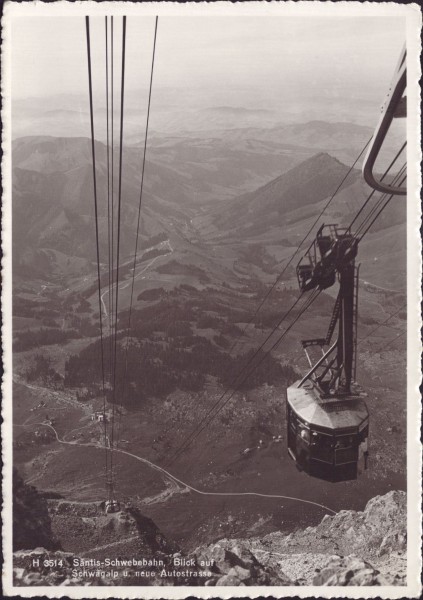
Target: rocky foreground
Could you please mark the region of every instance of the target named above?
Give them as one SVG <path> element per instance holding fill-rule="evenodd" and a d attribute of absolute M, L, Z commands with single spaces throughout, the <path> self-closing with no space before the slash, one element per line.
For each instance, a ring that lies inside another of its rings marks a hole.
<path fill-rule="evenodd" d="M 363 512 L 344 510 L 332 517 L 326 515 L 319 525 L 294 532 L 288 535 L 275 532 L 264 537 L 248 540 L 220 540 L 217 544 L 207 547 L 206 552 L 213 554 L 217 548 L 227 550 L 240 555 L 250 552 L 262 565 L 282 574 L 296 585 L 406 585 L 406 520 L 407 512 L 405 491 L 393 491 L 383 496 L 378 496 L 370 500 Z M 230 585 L 239 585 L 241 581 L 236 582 L 236 576 L 234 572 Z M 198 550 L 204 553 L 204 549 Z"/>
<path fill-rule="evenodd" d="M 117 513 L 106 515 L 100 503 L 79 503 L 58 499 L 45 499 L 35 489 L 25 485 L 16 473 L 15 483 L 14 556 L 14 581 L 17 586 L 40 585 L 157 585 L 240 586 L 339 585 L 343 586 L 390 585 L 406 585 L 406 496 L 404 492 L 396 491 L 371 499 L 363 512 L 342 511 L 334 516 L 325 516 L 319 525 L 285 535 L 277 531 L 261 538 L 241 539 L 222 539 L 215 543 L 197 548 L 188 554 L 183 554 L 175 544 L 167 540 L 152 521 L 141 514 L 138 509 L 128 506 Z"/>

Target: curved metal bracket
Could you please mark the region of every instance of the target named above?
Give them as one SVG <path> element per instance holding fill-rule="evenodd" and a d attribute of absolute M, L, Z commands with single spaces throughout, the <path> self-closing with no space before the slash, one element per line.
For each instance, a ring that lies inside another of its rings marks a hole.
<path fill-rule="evenodd" d="M 378 191 L 385 193 L 397 195 L 406 195 L 406 187 L 397 187 L 386 184 L 376 179 L 373 173 L 374 165 L 383 143 L 391 125 L 393 118 L 406 116 L 404 108 L 405 100 L 403 96 L 406 86 L 406 48 L 404 47 L 389 90 L 387 99 L 383 108 L 383 113 L 377 127 L 363 164 L 363 176 L 368 185 Z"/>

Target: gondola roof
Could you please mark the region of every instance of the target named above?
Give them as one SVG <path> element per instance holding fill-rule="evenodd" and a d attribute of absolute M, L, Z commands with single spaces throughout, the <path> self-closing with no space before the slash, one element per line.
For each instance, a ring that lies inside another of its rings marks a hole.
<path fill-rule="evenodd" d="M 308 424 L 331 430 L 336 430 L 350 428 L 359 428 L 363 423 L 367 421 L 369 415 L 367 407 L 362 398 L 355 396 L 346 398 L 338 397 L 322 398 L 316 389 L 311 383 L 298 387 L 299 381 L 298 381 L 287 389 L 287 395 L 288 403 L 299 417 Z"/>

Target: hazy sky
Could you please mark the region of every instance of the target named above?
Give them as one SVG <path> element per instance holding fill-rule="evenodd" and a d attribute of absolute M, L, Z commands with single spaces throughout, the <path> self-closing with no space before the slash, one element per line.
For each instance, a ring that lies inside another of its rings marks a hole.
<path fill-rule="evenodd" d="M 288 87 L 303 90 L 316 90 L 330 95 L 332 87 L 339 87 L 355 97 L 360 86 L 364 94 L 389 83 L 405 39 L 405 19 L 398 17 L 263 17 L 159 17 L 154 86 L 207 87 L 241 86 Z M 84 17 L 14 17 L 12 23 L 12 77 L 14 98 L 66 93 L 87 93 L 87 77 L 85 25 Z M 129 17 L 127 23 L 127 90 L 146 86 L 148 82 L 154 26 L 154 17 Z M 104 72 L 104 18 L 91 17 L 93 63 L 96 77 L 95 88 L 102 89 Z M 115 17 L 115 62 L 119 65 L 121 18 Z"/>

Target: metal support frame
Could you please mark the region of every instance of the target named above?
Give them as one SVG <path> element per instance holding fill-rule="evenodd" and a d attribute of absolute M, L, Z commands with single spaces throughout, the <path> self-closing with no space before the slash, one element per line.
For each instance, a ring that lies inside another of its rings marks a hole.
<path fill-rule="evenodd" d="M 406 195 L 406 186 L 398 187 L 392 186 L 376 179 L 373 172 L 375 163 L 392 122 L 393 118 L 401 117 L 405 116 L 404 106 L 407 100 L 403 97 L 406 87 L 407 78 L 406 61 L 406 49 L 404 46 L 395 72 L 394 77 L 389 90 L 387 99 L 383 108 L 383 112 L 368 150 L 363 165 L 363 176 L 368 185 L 378 191 L 385 193 L 397 195 Z"/>
<path fill-rule="evenodd" d="M 312 368 L 303 378 L 300 382 L 298 387 L 301 387 L 306 381 L 310 379 L 315 372 L 324 362 L 332 352 L 336 349 L 338 343 L 337 339 L 332 346 L 329 349 L 317 362 Z"/>
<path fill-rule="evenodd" d="M 352 370 L 353 376 L 353 380 L 356 381 L 357 367 L 357 354 L 358 332 L 358 302 L 359 280 L 359 270 L 361 265 L 360 264 L 355 267 L 354 282 L 354 298 L 353 321 L 353 342 L 354 346 L 353 363 Z"/>
<path fill-rule="evenodd" d="M 352 234 L 346 238 L 347 231 L 332 224 L 329 227 L 329 236 L 322 236 L 323 226 L 319 229 L 316 239 L 308 250 L 306 256 L 313 257 L 308 288 L 322 286 L 322 280 L 327 280 L 328 276 L 333 277 L 333 282 L 337 274 L 339 282 L 339 291 L 332 314 L 326 338 L 320 338 L 303 340 L 302 344 L 311 368 L 299 383 L 299 388 L 308 380 L 312 381 L 319 389 L 322 395 L 342 394 L 347 396 L 351 394 L 351 385 L 355 378 L 356 363 L 358 270 L 355 265 L 355 256 L 357 252 L 358 239 Z M 323 355 L 313 364 L 312 358 L 309 354 L 308 349 L 319 345 Z M 337 325 L 337 340 L 331 345 L 331 341 Z M 328 351 L 323 349 L 330 344 Z M 317 373 L 318 369 L 323 367 L 322 371 Z M 331 377 L 326 378 L 329 372 Z"/>
<path fill-rule="evenodd" d="M 348 395 L 351 391 L 351 387 L 354 357 L 354 299 L 355 277 L 355 264 L 352 262 L 344 267 L 339 273 L 340 287 L 341 306 L 339 318 L 337 358 L 338 368 L 339 372 L 343 371 L 344 379 L 344 390 Z"/>

